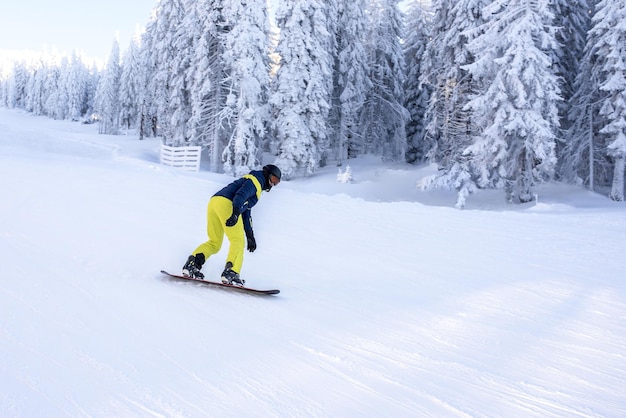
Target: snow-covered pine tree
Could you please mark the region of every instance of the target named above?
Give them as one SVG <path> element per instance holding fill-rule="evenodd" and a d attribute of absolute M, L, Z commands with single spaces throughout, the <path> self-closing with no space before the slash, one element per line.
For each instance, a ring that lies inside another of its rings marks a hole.
<path fill-rule="evenodd" d="M 42 115 L 57 119 L 67 119 L 78 120 L 87 111 L 89 103 L 89 84 L 90 74 L 80 55 L 75 52 L 70 58 L 54 50 L 49 53 L 43 51 L 35 57 L 18 59 L 10 65 L 13 71 L 2 75 L 5 79 L 0 86 L 4 92 L 4 104 L 9 107 L 19 107 L 37 115 Z"/>
<path fill-rule="evenodd" d="M 8 81 L 7 104 L 9 108 L 26 108 L 27 86 L 29 79 L 29 73 L 28 64 L 24 61 L 16 61 L 13 65 L 11 75 Z"/>
<path fill-rule="evenodd" d="M 208 18 L 216 13 L 211 7 L 211 3 L 204 0 L 197 2 L 185 16 L 184 24 L 196 39 L 194 43 L 194 53 L 188 75 L 191 89 L 191 115 L 190 120 L 191 138 L 190 143 L 197 145 L 210 145 L 208 125 L 211 119 L 211 112 L 207 105 L 211 97 L 212 85 L 211 62 L 215 60 L 219 45 L 217 41 L 218 33 L 217 23 Z"/>
<path fill-rule="evenodd" d="M 233 128 L 229 141 L 223 152 L 224 171 L 235 176 L 240 176 L 261 165 L 261 144 L 266 132 L 269 114 L 268 98 L 269 94 L 270 71 L 269 54 L 269 20 L 266 6 L 260 2 L 250 2 L 243 0 L 229 0 L 225 2 L 224 16 L 228 30 L 224 37 L 225 51 L 223 57 L 224 63 L 228 71 L 228 77 L 223 81 L 228 92 L 228 98 L 223 113 L 227 121 Z"/>
<path fill-rule="evenodd" d="M 34 94 L 35 90 L 36 80 L 38 71 L 41 74 L 40 67 L 43 67 L 43 61 L 41 66 L 34 64 L 28 73 L 27 77 L 26 86 L 24 90 L 25 95 L 24 100 L 24 109 L 29 112 L 34 113 L 34 110 L 37 94 Z"/>
<path fill-rule="evenodd" d="M 8 97 L 8 81 L 10 77 L 10 71 L 11 65 L 9 60 L 0 60 L 0 106 L 4 107 L 8 107 L 7 99 Z"/>
<path fill-rule="evenodd" d="M 481 33 L 484 20 L 482 11 L 487 0 L 463 0 L 452 2 L 446 0 L 438 2 L 435 11 L 432 41 L 427 47 L 424 57 L 424 66 L 422 82 L 429 86 L 432 92 L 426 114 L 427 125 L 425 138 L 426 144 L 432 146 L 427 155 L 429 159 L 439 164 L 440 172 L 423 183 L 423 187 L 432 188 L 457 189 L 456 208 L 464 207 L 467 196 L 479 188 L 477 181 L 478 175 L 471 157 L 466 151 L 472 143 L 476 126 L 471 109 L 467 106 L 478 87 L 475 79 L 465 66 L 474 62 L 474 55 L 468 48 L 468 43 Z"/>
<path fill-rule="evenodd" d="M 556 28 L 551 24 L 554 16 L 550 7 L 550 0 L 496 0 L 483 9 L 486 21 L 483 31 L 467 46 L 477 59 L 474 63 L 466 66 L 474 78 L 480 81 L 480 91 L 471 101 L 468 106 L 473 112 L 479 130 L 473 144 L 464 151 L 479 174 L 478 183 L 480 187 L 506 188 L 508 201 L 528 202 L 533 198 L 533 186 L 544 180 L 552 178 L 556 166 L 555 143 L 559 122 L 557 104 L 560 99 L 559 84 L 547 51 L 557 48 L 555 36 Z"/>
<path fill-rule="evenodd" d="M 67 102 L 68 107 L 67 112 L 67 116 L 72 120 L 77 121 L 81 119 L 87 110 L 87 87 L 89 72 L 80 54 L 75 51 L 72 55 L 70 63 L 68 79 L 66 85 L 68 101 Z"/>
<path fill-rule="evenodd" d="M 458 71 L 458 64 L 453 66 L 453 61 L 450 56 L 454 58 L 455 54 L 448 52 L 449 45 L 444 45 L 444 39 L 451 25 L 450 11 L 453 4 L 451 0 L 430 0 L 431 24 L 429 30 L 429 41 L 422 56 L 420 84 L 432 91 L 424 117 L 426 126 L 426 139 L 433 147 L 426 150 L 429 159 L 436 162 L 442 161 L 446 153 L 438 151 L 443 148 L 443 138 L 447 137 L 446 133 L 448 124 L 444 122 L 449 119 L 448 115 L 450 106 L 445 104 L 450 95 L 450 89 L 446 80 L 448 71 Z M 454 81 L 457 77 L 453 73 L 451 77 Z M 460 32 L 455 27 L 455 33 Z"/>
<path fill-rule="evenodd" d="M 467 171 L 467 167 L 459 171 L 455 164 L 463 163 L 462 153 L 471 141 L 471 134 L 473 130 L 471 112 L 466 106 L 476 87 L 471 75 L 462 66 L 473 62 L 473 57 L 467 47 L 468 42 L 478 34 L 478 29 L 483 23 L 482 10 L 489 0 L 437 0 L 432 3 L 433 13 L 431 35 L 432 40 L 428 44 L 425 53 L 421 80 L 432 92 L 425 117 L 426 121 L 426 142 L 433 147 L 427 151 L 429 159 L 438 163 L 444 172 L 457 172 Z M 456 174 L 448 183 L 455 183 Z"/>
<path fill-rule="evenodd" d="M 327 1 L 315 0 L 304 2 L 296 0 L 284 0 L 276 12 L 276 21 L 281 33 L 276 50 L 281 60 L 274 82 L 270 101 L 274 117 L 274 130 L 279 146 L 279 155 L 277 163 L 281 168 L 284 177 L 289 178 L 299 172 L 312 173 L 317 169 L 328 145 L 328 115 L 330 107 L 332 84 L 332 57 L 330 49 L 332 42 L 332 35 L 329 31 L 329 5 Z"/>
<path fill-rule="evenodd" d="M 591 19 L 589 0 L 554 0 L 553 5 L 555 17 L 554 26 L 560 28 L 555 36 L 560 46 L 554 52 L 554 61 L 555 73 L 560 79 L 560 87 L 563 100 L 559 104 L 559 109 L 562 129 L 567 130 L 569 126 L 569 121 L 567 117 L 567 112 L 571 105 L 571 100 L 574 93 L 576 76 L 579 72 L 580 61 L 583 55 L 586 39 L 586 35 L 590 27 Z"/>
<path fill-rule="evenodd" d="M 185 14 L 184 23 L 195 39 L 194 46 L 194 53 L 188 74 L 191 93 L 191 114 L 189 122 L 190 130 L 190 143 L 196 145 L 206 145 L 210 143 L 208 135 L 209 130 L 206 126 L 210 123 L 211 113 L 207 105 L 211 97 L 212 82 L 211 77 L 211 63 L 214 59 L 216 54 L 215 48 L 219 46 L 216 41 L 218 30 L 217 26 L 208 22 L 208 18 L 212 15 L 211 3 L 204 0 L 200 0 Z"/>
<path fill-rule="evenodd" d="M 69 62 L 67 56 L 62 56 L 60 62 L 58 69 L 58 79 L 56 92 L 55 96 L 56 102 L 52 110 L 52 117 L 58 120 L 62 120 L 67 118 L 69 106 L 68 87 L 70 71 L 69 70 Z"/>
<path fill-rule="evenodd" d="M 573 94 L 569 103 L 564 143 L 559 154 L 559 171 L 562 179 L 585 184 L 593 191 L 598 178 L 601 184 L 605 184 L 610 177 L 609 168 L 610 163 L 603 152 L 604 147 L 601 138 L 598 132 L 601 128 L 600 123 L 601 118 L 598 117 L 599 104 L 607 94 L 599 89 L 599 80 L 595 62 L 602 58 L 597 55 L 596 35 L 599 33 L 589 31 L 587 38 L 583 55 L 579 64 L 579 70 L 575 80 Z M 591 0 L 591 14 L 595 16 L 595 1 Z"/>
<path fill-rule="evenodd" d="M 46 82 L 47 80 L 48 66 L 42 55 L 39 59 L 39 63 L 32 68 L 30 72 L 27 93 L 25 100 L 25 109 L 37 116 L 45 115 L 46 111 L 44 105 L 46 102 L 48 94 Z"/>
<path fill-rule="evenodd" d="M 232 131 L 224 119 L 225 115 L 222 111 L 226 105 L 227 95 L 225 80 L 228 76 L 228 70 L 224 65 L 224 35 L 228 29 L 223 13 L 224 9 L 224 0 L 202 0 L 195 2 L 195 7 L 193 13 L 189 13 L 186 18 L 197 21 L 195 25 L 185 24 L 190 30 L 197 29 L 196 41 L 189 74 L 191 89 L 191 142 L 206 146 L 210 159 L 210 170 L 217 172 L 222 168 L 222 154 Z"/>
<path fill-rule="evenodd" d="M 48 69 L 46 73 L 45 90 L 46 88 L 45 101 L 43 104 L 45 116 L 58 119 L 57 114 L 59 106 L 59 99 L 61 75 L 60 64 L 60 58 L 55 52 L 50 55 Z"/>
<path fill-rule="evenodd" d="M 96 111 L 100 118 L 100 122 L 99 133 L 115 135 L 119 134 L 119 124 L 120 106 L 119 97 L 121 70 L 119 46 L 118 40 L 115 38 L 110 54 L 108 58 L 106 67 L 98 85 L 95 101 Z"/>
<path fill-rule="evenodd" d="M 141 35 L 138 28 L 130 42 L 123 59 L 120 86 L 120 123 L 123 129 L 130 130 L 138 125 L 141 110 L 140 91 L 143 85 L 144 73 L 144 66 L 142 65 L 140 53 Z"/>
<path fill-rule="evenodd" d="M 599 112 L 602 127 L 599 133 L 604 135 L 606 143 L 606 153 L 612 162 L 613 176 L 609 197 L 616 201 L 624 201 L 624 183 L 626 152 L 626 2 L 616 0 L 601 0 L 597 5 L 596 13 L 593 19 L 593 27 L 590 35 L 596 43 L 596 54 L 598 59 L 595 64 L 599 82 L 599 89 L 607 94 L 606 98 L 601 102 Z"/>
<path fill-rule="evenodd" d="M 144 32 L 141 36 L 139 52 L 139 59 L 142 70 L 139 82 L 140 86 L 138 93 L 139 112 L 138 123 L 139 139 L 142 140 L 146 137 L 154 137 L 158 135 L 158 121 L 156 111 L 157 106 L 154 104 L 155 100 L 156 92 L 150 88 L 152 78 L 157 70 L 157 66 L 155 50 L 157 25 L 157 12 L 155 7 L 151 15 Z"/>
<path fill-rule="evenodd" d="M 181 22 L 170 29 L 174 31 L 171 37 L 171 48 L 172 60 L 168 65 L 169 77 L 169 93 L 165 114 L 168 119 L 167 123 L 168 129 L 163 133 L 165 144 L 183 146 L 189 145 L 192 136 L 189 122 L 192 112 L 191 90 L 189 73 L 192 64 L 194 53 L 195 34 L 193 28 L 189 26 L 189 22 L 195 22 L 195 19 L 188 20 L 187 16 L 193 16 L 195 0 L 181 0 L 179 10 L 175 20 Z"/>
<path fill-rule="evenodd" d="M 99 81 L 102 75 L 95 63 L 92 63 L 91 67 L 88 72 L 86 86 L 86 98 L 85 103 L 86 109 L 83 113 L 91 118 L 94 113 L 95 115 L 95 97 L 98 84 L 99 86 Z"/>
<path fill-rule="evenodd" d="M 370 74 L 363 36 L 366 31 L 368 22 L 365 10 L 365 0 L 338 0 L 337 5 L 337 17 L 334 32 L 334 60 L 332 106 L 329 118 L 333 127 L 329 132 L 331 146 L 338 165 L 342 165 L 348 158 L 353 158 L 363 151 L 358 124 L 358 117 L 366 98 L 365 94 L 371 87 Z"/>
<path fill-rule="evenodd" d="M 166 143 L 170 137 L 170 109 L 169 104 L 171 89 L 171 79 L 172 75 L 171 66 L 174 62 L 176 54 L 174 39 L 177 29 L 181 24 L 185 12 L 182 0 L 160 0 L 154 11 L 154 17 L 147 26 L 142 49 L 147 55 L 145 59 L 148 71 L 146 105 L 144 112 L 151 120 L 153 127 L 158 126 L 158 135 L 162 135 Z"/>
<path fill-rule="evenodd" d="M 366 102 L 361 111 L 360 120 L 364 145 L 364 151 L 380 155 L 385 159 L 393 161 L 403 160 L 406 147 L 406 130 L 405 125 L 409 115 L 405 107 L 404 86 L 405 76 L 404 59 L 401 41 L 403 37 L 403 19 L 402 14 L 398 7 L 398 0 L 371 0 L 367 10 L 369 16 L 368 41 L 366 45 L 372 86 L 366 93 Z"/>
<path fill-rule="evenodd" d="M 409 3 L 406 19 L 405 30 L 406 36 L 404 51 L 407 73 L 405 84 L 406 107 L 410 116 L 406 126 L 407 140 L 406 160 L 410 163 L 424 162 L 428 151 L 435 145 L 427 142 L 425 136 L 425 115 L 429 98 L 432 92 L 429 86 L 420 82 L 421 75 L 423 70 L 422 63 L 425 51 L 430 37 L 431 17 L 427 6 L 420 1 Z"/>

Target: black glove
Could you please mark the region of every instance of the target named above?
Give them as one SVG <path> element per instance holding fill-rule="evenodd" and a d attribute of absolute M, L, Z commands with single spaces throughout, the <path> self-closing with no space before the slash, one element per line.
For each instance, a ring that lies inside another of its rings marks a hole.
<path fill-rule="evenodd" d="M 235 225 L 237 222 L 240 214 L 235 207 L 233 210 L 231 217 L 226 220 L 225 224 L 227 227 L 231 227 Z"/>
<path fill-rule="evenodd" d="M 250 232 L 247 236 L 247 248 L 249 252 L 253 252 L 256 250 L 257 246 L 254 236 L 252 232 Z"/>

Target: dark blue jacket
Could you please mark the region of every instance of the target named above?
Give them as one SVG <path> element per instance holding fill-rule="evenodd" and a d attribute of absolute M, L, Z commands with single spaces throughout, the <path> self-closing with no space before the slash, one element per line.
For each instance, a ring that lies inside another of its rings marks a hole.
<path fill-rule="evenodd" d="M 258 201 L 263 190 L 268 188 L 267 180 L 262 171 L 255 170 L 226 186 L 213 196 L 221 196 L 233 201 L 233 207 L 241 214 L 246 234 L 247 236 L 253 232 L 252 228 L 251 209 Z"/>

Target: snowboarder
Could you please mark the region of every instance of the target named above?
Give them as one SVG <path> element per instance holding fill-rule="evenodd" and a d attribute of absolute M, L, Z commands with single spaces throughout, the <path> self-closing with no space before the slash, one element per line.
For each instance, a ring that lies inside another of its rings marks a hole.
<path fill-rule="evenodd" d="M 273 164 L 267 164 L 260 170 L 255 170 L 228 185 L 216 193 L 209 201 L 207 215 L 207 231 L 209 240 L 197 247 L 189 257 L 182 270 L 184 276 L 200 279 L 205 278 L 200 270 L 207 259 L 218 252 L 221 248 L 225 233 L 230 243 L 226 265 L 221 277 L 222 283 L 243 286 L 245 281 L 240 279 L 240 275 L 244 253 L 244 234 L 247 241 L 247 249 L 253 253 L 257 247 L 252 227 L 251 208 L 258 202 L 263 190 L 269 191 L 281 181 L 281 170 Z"/>

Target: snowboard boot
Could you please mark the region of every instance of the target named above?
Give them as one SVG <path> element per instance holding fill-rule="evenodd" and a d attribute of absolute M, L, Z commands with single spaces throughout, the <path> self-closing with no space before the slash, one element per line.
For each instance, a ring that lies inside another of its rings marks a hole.
<path fill-rule="evenodd" d="M 193 255 L 189 256 L 187 261 L 183 267 L 182 272 L 183 276 L 189 277 L 191 278 L 203 280 L 205 276 L 200 271 L 204 262 L 204 254 L 199 254 L 197 255 Z"/>
<path fill-rule="evenodd" d="M 244 285 L 245 281 L 240 278 L 239 274 L 232 270 L 233 263 L 227 261 L 225 269 L 222 273 L 221 279 L 223 284 L 242 286 Z"/>

